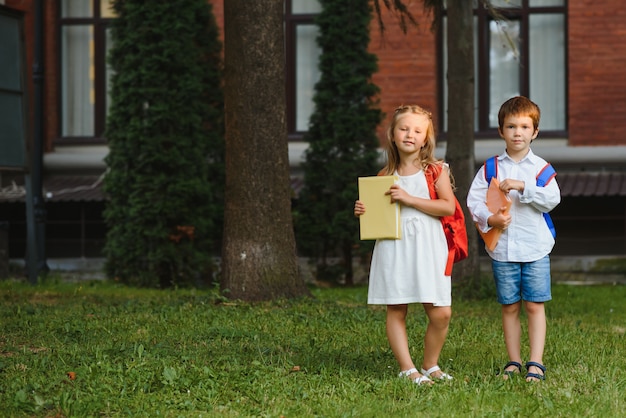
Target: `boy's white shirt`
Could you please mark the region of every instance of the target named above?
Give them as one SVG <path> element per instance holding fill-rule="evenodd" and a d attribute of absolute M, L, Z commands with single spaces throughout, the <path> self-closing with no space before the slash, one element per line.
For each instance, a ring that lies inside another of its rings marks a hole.
<path fill-rule="evenodd" d="M 497 157 L 498 161 L 497 179 L 501 181 L 508 178 L 524 181 L 524 190 L 522 194 L 514 190 L 509 193 L 512 203 L 510 211 L 512 221 L 510 225 L 502 234 L 494 251 L 486 250 L 491 258 L 498 261 L 525 262 L 535 261 L 550 253 L 555 243 L 541 212 L 548 212 L 555 208 L 560 202 L 561 198 L 560 190 L 556 179 L 552 179 L 546 187 L 537 187 L 536 182 L 536 176 L 543 168 L 548 163 L 529 149 L 528 154 L 520 161 L 516 163 L 505 152 Z M 467 198 L 467 205 L 474 221 L 484 233 L 492 228 L 487 225 L 487 220 L 492 214 L 486 206 L 485 201 L 488 184 L 485 178 L 483 164 L 476 174 L 471 185 Z"/>

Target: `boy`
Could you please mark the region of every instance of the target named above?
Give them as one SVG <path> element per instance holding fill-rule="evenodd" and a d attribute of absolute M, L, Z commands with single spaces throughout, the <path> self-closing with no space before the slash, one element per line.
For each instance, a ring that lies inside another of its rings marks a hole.
<path fill-rule="evenodd" d="M 540 108 L 526 97 L 514 97 L 502 104 L 498 115 L 499 133 L 505 142 L 505 152 L 492 160 L 497 169 L 490 168 L 488 174 L 484 165 L 480 168 L 471 185 L 467 199 L 468 208 L 479 229 L 485 233 L 492 228 L 502 228 L 502 233 L 493 251 L 486 249 L 491 259 L 498 301 L 502 306 L 503 333 L 509 361 L 504 368 L 504 377 L 507 378 L 522 371 L 520 343 L 521 337 L 520 312 L 523 304 L 527 314 L 530 349 L 530 358 L 526 365 L 526 381 L 545 380 L 545 368 L 542 363 L 546 334 L 546 320 L 544 302 L 551 300 L 550 253 L 555 243 L 554 238 L 543 215 L 560 204 L 560 190 L 555 179 L 551 177 L 544 186 L 537 184 L 537 176 L 548 165 L 546 161 L 533 153 L 529 146 L 539 133 Z M 491 214 L 485 202 L 490 176 L 498 177 L 501 191 L 509 194 L 512 204 L 508 214 L 503 210 Z"/>

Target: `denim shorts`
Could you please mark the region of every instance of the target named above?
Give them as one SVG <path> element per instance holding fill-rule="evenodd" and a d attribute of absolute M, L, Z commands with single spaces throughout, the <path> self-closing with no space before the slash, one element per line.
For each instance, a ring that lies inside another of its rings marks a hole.
<path fill-rule="evenodd" d="M 494 278 L 496 286 L 498 303 L 505 305 L 516 303 L 521 300 L 532 302 L 545 302 L 551 300 L 551 287 L 550 260 L 548 254 L 546 256 L 538 260 L 531 262 L 503 262 L 492 260 L 492 266 Z"/>

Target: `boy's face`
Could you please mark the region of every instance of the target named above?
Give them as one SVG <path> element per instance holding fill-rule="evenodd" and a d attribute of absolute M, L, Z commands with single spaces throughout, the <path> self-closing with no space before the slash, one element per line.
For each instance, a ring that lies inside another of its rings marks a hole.
<path fill-rule="evenodd" d="M 504 118 L 503 128 L 499 128 L 499 135 L 505 140 L 507 152 L 510 154 L 525 154 L 528 150 L 533 139 L 537 137 L 539 130 L 534 128 L 532 117 L 520 115 L 511 115 Z"/>

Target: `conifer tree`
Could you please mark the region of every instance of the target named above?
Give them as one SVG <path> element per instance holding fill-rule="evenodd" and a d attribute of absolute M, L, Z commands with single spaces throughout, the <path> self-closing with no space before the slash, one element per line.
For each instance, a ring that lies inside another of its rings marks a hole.
<path fill-rule="evenodd" d="M 379 141 L 375 131 L 383 116 L 377 104 L 376 96 L 380 89 L 371 82 L 371 77 L 377 70 L 377 57 L 369 52 L 371 9 L 368 0 L 321 0 L 322 10 L 316 21 L 320 34 L 317 41 L 322 51 L 319 64 L 321 75 L 320 81 L 316 84 L 314 99 L 315 107 L 305 139 L 309 144 L 304 165 L 305 184 L 298 202 L 296 232 L 301 253 L 309 255 L 318 261 L 318 274 L 327 267 L 327 257 L 340 257 L 343 262 L 341 267 L 347 285 L 353 282 L 352 262 L 353 249 L 359 241 L 358 222 L 353 215 L 352 209 L 354 201 L 358 196 L 357 177 L 376 174 Z"/>
<path fill-rule="evenodd" d="M 105 191 L 109 199 L 104 215 L 109 229 L 105 246 L 107 276 L 129 284 L 158 287 L 197 284 L 210 278 L 212 253 L 221 240 L 223 181 L 223 95 L 221 89 L 221 45 L 211 6 L 204 0 L 173 0 L 165 2 L 146 2 L 142 0 L 117 0 L 112 4 L 118 16 L 112 29 L 113 46 L 109 58 L 114 74 L 111 81 L 111 100 L 106 132 L 110 152 L 106 159 L 108 170 L 105 180 Z"/>

